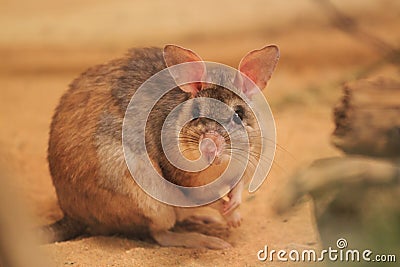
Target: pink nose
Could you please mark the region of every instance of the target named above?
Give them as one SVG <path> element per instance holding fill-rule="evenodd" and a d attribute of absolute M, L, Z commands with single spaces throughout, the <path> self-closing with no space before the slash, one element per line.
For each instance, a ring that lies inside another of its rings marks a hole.
<path fill-rule="evenodd" d="M 218 132 L 214 131 L 209 131 L 201 135 L 200 140 L 199 149 L 201 153 L 203 158 L 207 161 L 208 164 L 215 163 L 213 164 L 219 165 L 221 162 L 221 157 L 223 153 L 223 148 L 225 143 L 225 139 Z"/>
<path fill-rule="evenodd" d="M 216 156 L 217 154 L 217 146 L 211 138 L 205 138 L 201 140 L 200 145 L 200 150 L 203 156 L 209 164 L 211 164 Z"/>

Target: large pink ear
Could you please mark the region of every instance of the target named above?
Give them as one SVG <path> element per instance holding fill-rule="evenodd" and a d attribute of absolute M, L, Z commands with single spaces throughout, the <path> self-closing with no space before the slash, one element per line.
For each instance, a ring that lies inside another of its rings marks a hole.
<path fill-rule="evenodd" d="M 258 50 L 253 50 L 243 57 L 239 65 L 239 71 L 244 74 L 254 82 L 261 90 L 265 88 L 269 79 L 270 79 L 279 59 L 279 48 L 275 45 L 270 45 L 262 48 Z M 258 91 L 246 78 L 241 75 L 237 75 L 235 79 L 235 84 L 241 88 L 244 94 L 250 98 L 254 94 Z"/>
<path fill-rule="evenodd" d="M 164 48 L 163 55 L 167 68 L 178 64 L 192 62 L 192 64 L 188 64 L 183 68 L 170 70 L 170 72 L 177 84 L 181 84 L 184 81 L 200 81 L 205 74 L 206 70 L 205 65 L 202 59 L 194 52 L 188 49 L 175 45 L 166 45 Z M 202 86 L 202 82 L 195 82 L 182 85 L 180 87 L 183 91 L 191 93 L 193 97 L 201 90 Z"/>

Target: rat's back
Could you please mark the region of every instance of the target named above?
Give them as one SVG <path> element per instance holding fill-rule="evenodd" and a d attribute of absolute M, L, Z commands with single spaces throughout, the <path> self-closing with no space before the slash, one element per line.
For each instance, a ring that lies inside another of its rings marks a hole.
<path fill-rule="evenodd" d="M 63 95 L 57 108 L 51 124 L 48 154 L 49 167 L 60 205 L 68 221 L 63 222 L 76 230 L 76 234 L 82 230 L 77 224 L 96 225 L 100 222 L 105 225 L 105 232 L 112 232 L 112 228 L 118 228 L 125 223 L 124 218 L 143 225 L 145 218 L 126 216 L 129 211 L 137 214 L 134 203 L 130 209 L 116 204 L 126 201 L 131 202 L 128 195 L 136 190 L 133 180 L 129 175 L 124 160 L 121 142 L 123 117 L 127 106 L 132 96 L 140 85 L 152 75 L 166 67 L 162 57 L 162 50 L 158 48 L 141 48 L 128 51 L 126 56 L 89 69 L 72 82 L 68 91 Z M 58 236 L 53 239 L 63 239 L 71 237 Z M 111 214 L 105 211 L 113 211 Z"/>

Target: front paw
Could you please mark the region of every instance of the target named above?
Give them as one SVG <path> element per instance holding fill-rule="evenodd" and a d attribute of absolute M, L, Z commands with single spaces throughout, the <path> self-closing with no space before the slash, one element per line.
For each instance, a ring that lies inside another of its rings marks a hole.
<path fill-rule="evenodd" d="M 235 228 L 240 226 L 242 221 L 242 219 L 239 211 L 238 210 L 234 210 L 234 211 L 224 216 L 227 222 L 227 224 L 229 227 L 233 227 Z"/>
<path fill-rule="evenodd" d="M 244 185 L 244 181 L 242 180 L 228 193 L 227 197 L 230 199 L 228 201 L 224 201 L 223 204 L 222 214 L 224 215 L 229 214 L 229 213 L 234 211 L 235 209 L 239 207 L 239 206 L 242 202 L 242 194 Z"/>
<path fill-rule="evenodd" d="M 235 193 L 237 194 L 228 193 L 229 201 L 224 201 L 223 203 L 223 207 L 222 214 L 224 215 L 228 214 L 238 208 L 242 201 L 241 196 L 241 194 Z"/>

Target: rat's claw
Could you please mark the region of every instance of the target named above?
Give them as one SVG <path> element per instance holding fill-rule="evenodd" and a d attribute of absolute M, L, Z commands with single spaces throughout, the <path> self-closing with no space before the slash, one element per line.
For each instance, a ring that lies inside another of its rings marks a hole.
<path fill-rule="evenodd" d="M 229 227 L 233 227 L 235 228 L 240 226 L 241 224 L 242 219 L 239 212 L 236 209 L 232 214 L 226 217 L 227 223 L 227 224 Z"/>

